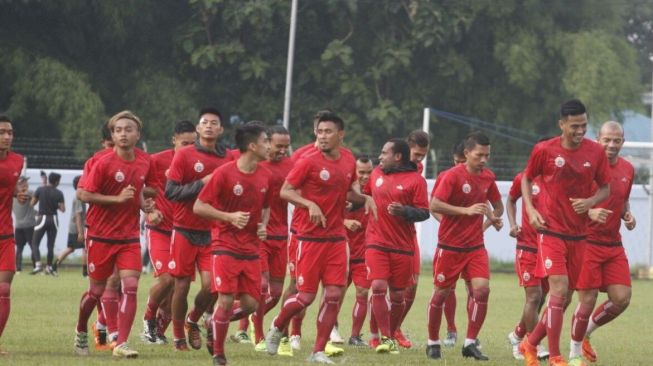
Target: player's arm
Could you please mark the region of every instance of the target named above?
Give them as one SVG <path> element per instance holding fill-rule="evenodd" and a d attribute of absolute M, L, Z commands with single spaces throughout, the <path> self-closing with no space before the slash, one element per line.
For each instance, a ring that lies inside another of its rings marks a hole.
<path fill-rule="evenodd" d="M 81 195 L 81 200 L 86 203 L 102 205 L 111 205 L 124 203 L 130 200 L 135 198 L 135 194 L 136 190 L 131 184 L 121 190 L 121 192 L 117 195 L 106 195 L 99 193 L 82 190 Z"/>
<path fill-rule="evenodd" d="M 354 207 L 364 206 L 365 210 L 365 215 L 371 212 L 375 220 L 378 219 L 377 214 L 377 208 L 375 203 L 371 196 L 363 194 L 361 191 L 361 188 L 359 183 L 356 179 L 352 184 L 349 191 L 347 195 L 347 201 L 351 202 Z"/>
<path fill-rule="evenodd" d="M 80 201 L 78 206 L 75 210 L 74 215 L 75 225 L 77 229 L 77 241 L 79 242 L 83 242 L 83 237 L 84 229 L 82 223 L 82 218 L 83 206 L 82 208 L 83 203 L 81 202 Z M 73 207 L 75 206 L 73 203 Z"/>
<path fill-rule="evenodd" d="M 546 223 L 544 219 L 536 209 L 533 204 L 532 199 L 532 180 L 528 178 L 526 174 L 523 175 L 521 183 L 522 199 L 524 203 L 525 208 L 529 218 L 529 222 L 534 229 L 537 230 L 543 229 L 545 227 Z"/>
<path fill-rule="evenodd" d="M 33 196 L 31 198 L 30 205 L 33 206 L 34 206 L 39 202 L 40 186 L 35 192 Z"/>
<path fill-rule="evenodd" d="M 488 209 L 487 204 L 485 203 L 478 203 L 468 207 L 455 206 L 448 203 L 440 200 L 436 197 L 432 197 L 430 204 L 430 211 L 433 213 L 452 216 L 465 215 L 471 216 L 476 215 L 485 215 Z"/>
<path fill-rule="evenodd" d="M 498 231 L 502 230 L 503 224 L 502 216 L 504 211 L 503 203 L 500 199 L 494 202 L 490 202 L 491 207 L 492 205 L 493 210 L 488 210 L 488 215 L 487 213 L 488 218 L 485 222 L 488 226 L 483 228 L 484 230 L 492 226 Z"/>
<path fill-rule="evenodd" d="M 291 203 L 296 207 L 300 207 L 305 208 L 308 210 L 311 222 L 316 224 L 321 223 L 323 227 L 326 227 L 326 218 L 322 212 L 321 208 L 314 202 L 309 200 L 302 197 L 297 188 L 292 185 L 286 180 L 283 185 L 280 191 L 280 197 L 285 200 Z"/>
<path fill-rule="evenodd" d="M 268 207 L 262 209 L 262 213 L 261 220 L 257 227 L 257 234 L 259 238 L 259 239 L 264 240 L 267 238 L 267 225 L 269 221 L 270 215 L 270 208 Z"/>
<path fill-rule="evenodd" d="M 632 230 L 634 229 L 636 225 L 636 221 L 630 210 L 630 206 L 629 201 L 626 201 L 624 205 L 624 212 L 622 216 L 623 221 L 624 219 L 624 224 L 628 230 Z"/>
<path fill-rule="evenodd" d="M 59 202 L 58 207 L 59 211 L 63 213 L 65 212 L 65 203 L 63 202 Z"/>
<path fill-rule="evenodd" d="M 516 218 L 516 200 L 512 196 L 508 195 L 506 202 L 506 210 L 510 227 L 510 231 L 509 236 L 516 238 L 521 231 L 521 226 L 517 223 Z"/>
<path fill-rule="evenodd" d="M 604 184 L 596 191 L 594 195 L 588 198 L 569 198 L 570 201 L 574 210 L 578 214 L 583 214 L 588 213 L 589 210 L 597 205 L 609 197 L 610 191 L 609 184 Z"/>
<path fill-rule="evenodd" d="M 165 187 L 165 196 L 168 200 L 175 201 L 186 201 L 195 200 L 202 189 L 209 181 L 213 175 L 213 173 L 207 175 L 200 179 L 184 184 L 182 184 L 180 180 L 184 173 L 174 173 L 177 172 L 182 172 L 186 163 L 181 157 L 179 161 L 176 155 L 169 170 L 174 179 L 168 178 Z"/>
<path fill-rule="evenodd" d="M 193 213 L 203 218 L 211 220 L 216 220 L 229 223 L 240 229 L 244 228 L 248 223 L 250 214 L 247 212 L 236 211 L 238 212 L 226 212 L 217 209 L 210 204 L 197 199 L 193 206 Z"/>

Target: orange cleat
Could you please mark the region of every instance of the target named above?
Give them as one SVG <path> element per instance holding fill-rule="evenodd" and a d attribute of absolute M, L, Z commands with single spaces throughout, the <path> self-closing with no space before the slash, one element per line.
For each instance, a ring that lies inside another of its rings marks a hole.
<path fill-rule="evenodd" d="M 529 345 L 527 336 L 525 336 L 523 340 L 519 344 L 519 352 L 524 356 L 525 364 L 527 366 L 539 366 L 539 361 L 537 355 L 537 347 L 530 344 Z"/>
<path fill-rule="evenodd" d="M 553 357 L 549 357 L 549 366 L 568 366 L 568 364 L 564 359 L 562 356 L 555 356 Z"/>
<path fill-rule="evenodd" d="M 394 334 L 394 337 L 400 347 L 408 349 L 412 347 L 412 342 L 407 338 L 405 336 L 400 329 L 397 329 Z"/>
<path fill-rule="evenodd" d="M 595 351 L 593 349 L 590 342 L 590 338 L 588 337 L 584 337 L 582 344 L 582 353 L 584 358 L 593 363 L 597 361 L 597 355 Z"/>

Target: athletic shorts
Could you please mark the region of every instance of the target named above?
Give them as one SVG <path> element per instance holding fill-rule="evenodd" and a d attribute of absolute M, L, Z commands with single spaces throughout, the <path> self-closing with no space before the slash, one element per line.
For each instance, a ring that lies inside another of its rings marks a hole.
<path fill-rule="evenodd" d="M 297 258 L 297 254 L 298 242 L 295 234 L 291 233 L 288 243 L 288 249 L 287 253 L 288 257 L 288 269 L 289 275 L 291 279 L 296 279 Z"/>
<path fill-rule="evenodd" d="M 146 235 L 148 246 L 148 251 L 152 265 L 154 269 L 154 277 L 157 277 L 170 271 L 169 266 L 171 255 L 170 249 L 171 245 L 171 234 L 166 233 L 161 230 L 146 228 Z"/>
<path fill-rule="evenodd" d="M 238 254 L 221 251 L 221 254 L 213 254 L 211 260 L 212 288 L 212 292 L 216 293 L 233 294 L 248 294 L 259 302 L 261 291 L 261 268 L 259 256 L 242 256 Z"/>
<path fill-rule="evenodd" d="M 391 289 L 398 289 L 410 287 L 414 284 L 413 279 L 413 274 L 414 254 L 409 251 L 402 251 L 372 246 L 367 246 L 365 253 L 365 263 L 368 269 L 368 280 L 387 280 Z"/>
<path fill-rule="evenodd" d="M 297 253 L 297 266 L 296 270 L 297 280 L 297 288 L 299 292 L 317 293 L 320 282 L 325 286 L 329 285 L 346 287 L 348 276 L 348 269 L 347 246 L 345 239 L 337 241 L 319 242 L 298 240 Z"/>
<path fill-rule="evenodd" d="M 173 230 L 170 246 L 170 252 L 169 273 L 174 277 L 190 277 L 195 278 L 196 268 L 201 272 L 211 272 L 211 245 L 201 246 L 194 245 L 183 235 L 175 230 Z"/>
<path fill-rule="evenodd" d="M 515 272 L 519 280 L 519 285 L 522 287 L 534 287 L 539 286 L 545 281 L 541 278 L 535 276 L 535 272 L 537 261 L 537 250 L 538 249 L 526 246 L 518 245 L 515 254 Z"/>
<path fill-rule="evenodd" d="M 84 241 L 80 242 L 77 239 L 78 235 L 75 233 L 69 233 L 68 236 L 67 247 L 75 250 L 78 249 L 84 249 L 85 245 Z"/>
<path fill-rule="evenodd" d="M 89 277 L 95 280 L 102 281 L 106 280 L 114 273 L 114 269 L 121 270 L 134 270 L 140 272 L 142 268 L 141 253 L 141 248 L 140 243 L 116 244 L 111 244 L 89 239 L 87 245 L 87 255 L 88 271 Z"/>
<path fill-rule="evenodd" d="M 569 286 L 570 289 L 575 289 L 577 279 L 580 272 L 585 248 L 586 244 L 585 240 L 567 240 L 554 236 L 539 233 L 538 258 L 535 272 L 537 277 L 541 278 L 545 278 L 551 275 L 564 275 L 568 276 Z"/>
<path fill-rule="evenodd" d="M 488 254 L 484 246 L 480 246 L 473 248 L 459 248 L 465 251 L 450 247 L 444 248 L 439 244 L 434 254 L 433 269 L 434 285 L 439 288 L 452 288 L 462 273 L 466 281 L 475 278 L 483 278 L 490 279 Z"/>
<path fill-rule="evenodd" d="M 587 242 L 580 273 L 576 285 L 576 289 L 580 290 L 599 289 L 604 289 L 610 285 L 620 285 L 631 286 L 630 270 L 624 247 L 620 245 L 609 246 Z"/>
<path fill-rule="evenodd" d="M 368 289 L 371 287 L 371 281 L 367 279 L 368 273 L 367 266 L 365 265 L 365 261 L 363 258 L 354 260 L 350 259 L 349 266 L 349 274 L 348 283 L 353 283 L 357 287 Z"/>
<path fill-rule="evenodd" d="M 281 279 L 285 278 L 288 255 L 288 239 L 274 240 L 267 240 L 263 241 L 260 248 L 261 270 L 263 272 L 269 272 L 271 278 Z"/>
<path fill-rule="evenodd" d="M 14 236 L 15 235 L 10 234 L 0 237 L 0 272 L 16 272 L 16 246 Z"/>

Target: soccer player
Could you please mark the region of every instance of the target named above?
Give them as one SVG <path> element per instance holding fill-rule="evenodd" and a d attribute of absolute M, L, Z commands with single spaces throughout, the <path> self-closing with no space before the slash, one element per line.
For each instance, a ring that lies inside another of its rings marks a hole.
<path fill-rule="evenodd" d="M 610 180 L 608 161 L 602 147 L 597 143 L 584 138 L 588 123 L 585 105 L 576 98 L 562 103 L 560 110 L 559 126 L 562 132 L 560 136 L 536 144 L 528 161 L 522 180 L 522 196 L 531 225 L 541 233 L 539 243 L 536 277 L 548 277 L 549 289 L 549 297 L 546 309 L 533 331 L 520 343 L 519 350 L 524 356 L 526 366 L 539 365 L 536 347 L 546 335 L 550 354 L 549 365 L 567 365 L 560 353 L 559 344 L 564 310 L 571 297 L 571 292 L 575 287 L 582 260 L 588 223 L 588 210 L 607 198 L 610 190 L 609 185 Z M 532 204 L 532 181 L 539 175 L 545 194 L 538 202 L 537 208 Z M 594 181 L 599 187 L 596 191 L 591 187 Z"/>
<path fill-rule="evenodd" d="M 428 311 L 428 325 L 429 335 L 426 352 L 428 358 L 435 359 L 441 358 L 439 331 L 442 315 L 442 308 L 447 296 L 462 272 L 471 280 L 472 301 L 468 302 L 468 322 L 467 333 L 461 355 L 479 360 L 488 360 L 488 357 L 481 353 L 476 343 L 476 339 L 485 318 L 489 293 L 489 262 L 483 239 L 483 219 L 487 214 L 493 225 L 500 225 L 503 206 L 495 181 L 495 174 L 485 167 L 490 157 L 490 141 L 484 134 L 475 131 L 466 138 L 464 151 L 466 162 L 453 167 L 442 177 L 439 186 L 432 191 L 430 207 L 431 211 L 443 215 L 438 235 L 438 245 L 435 253 L 433 266 L 434 288 Z M 489 211 L 488 201 L 492 204 L 493 211 Z"/>
<path fill-rule="evenodd" d="M 23 197 L 30 197 L 34 194 L 29 189 L 28 181 L 29 177 L 21 176 L 18 180 L 16 187 L 16 196 L 13 201 L 12 211 L 15 218 L 14 224 L 15 228 L 16 254 L 16 273 L 20 273 L 22 269 L 23 252 L 26 245 L 30 245 L 33 237 L 34 226 L 36 225 L 36 212 L 30 202 L 18 199 L 18 192 Z M 34 258 L 32 254 L 32 266 L 35 267 Z"/>
<path fill-rule="evenodd" d="M 625 141 L 623 127 L 618 122 L 608 121 L 603 124 L 597 137 L 597 141 L 604 149 L 609 163 L 610 181 L 610 196 L 590 211 L 590 216 L 597 218 L 600 222 L 592 221 L 589 226 L 586 250 L 577 284 L 579 303 L 574 314 L 569 360 L 569 364 L 580 364 L 581 344 L 583 356 L 591 362 L 597 362 L 597 356 L 590 344 L 589 337 L 597 328 L 615 319 L 628 307 L 631 296 L 631 284 L 629 266 L 619 231 L 622 219 L 627 230 L 633 230 L 637 223 L 630 210 L 629 197 L 634 177 L 634 167 L 618 155 Z M 607 290 L 608 300 L 601 304 L 592 314 L 600 288 Z"/>
<path fill-rule="evenodd" d="M 65 206 L 63 193 L 57 187 L 60 181 L 61 175 L 57 173 L 51 172 L 48 177 L 48 184 L 37 188 L 31 200 L 31 205 L 35 206 L 38 202 L 39 206 L 37 220 L 31 244 L 34 260 L 35 258 L 35 267 L 31 273 L 33 275 L 43 271 L 42 267 L 39 247 L 43 236 L 47 234 L 47 267 L 44 272 L 49 275 L 57 276 L 57 273 L 52 268 L 54 256 L 54 246 L 59 224 L 58 222 L 57 211 L 65 212 Z"/>
<path fill-rule="evenodd" d="M 372 281 L 372 310 L 382 337 L 380 343 L 376 348 L 377 353 L 399 353 L 393 337 L 404 314 L 405 301 L 404 292 L 413 283 L 416 235 L 414 223 L 428 219 L 429 215 L 426 182 L 417 171 L 417 165 L 410 160 L 410 148 L 406 141 L 399 139 L 391 139 L 383 146 L 379 159 L 379 165 L 373 172 L 370 178 L 371 193 L 378 210 L 378 220 L 370 220 L 366 233 L 365 263 L 368 270 L 368 279 Z M 385 297 L 389 291 L 390 310 Z"/>
<path fill-rule="evenodd" d="M 280 313 L 272 324 L 266 338 L 268 353 L 276 355 L 282 335 L 282 331 L 288 324 L 291 318 L 313 302 L 320 282 L 324 285 L 324 298 L 318 319 L 318 330 L 315 344 L 310 358 L 311 362 L 333 363 L 323 351 L 335 323 L 341 298 L 342 290 L 347 280 L 347 250 L 345 238 L 344 216 L 346 200 L 356 204 L 363 204 L 375 214 L 375 207 L 370 197 L 361 195 L 355 175 L 355 158 L 341 149 L 341 142 L 344 136 L 344 121 L 336 114 L 325 114 L 318 120 L 317 131 L 319 151 L 307 155 L 300 159 L 290 172 L 281 190 L 281 197 L 294 204 L 304 218 L 298 228 L 297 279 L 298 294 L 286 301 Z"/>
<path fill-rule="evenodd" d="M 214 170 L 225 163 L 233 160 L 231 153 L 217 141 L 224 131 L 221 114 L 215 107 L 208 107 L 201 110 L 196 128 L 199 138 L 194 145 L 182 148 L 175 152 L 167 177 L 165 197 L 174 202 L 173 230 L 170 250 L 171 256 L 169 264 L 170 273 L 175 279 L 174 290 L 172 299 L 173 333 L 175 348 L 180 351 L 188 351 L 184 327 L 188 332 L 188 342 L 193 349 L 201 349 L 201 334 L 197 323 L 204 312 L 208 309 L 215 299 L 211 291 L 211 221 L 199 217 L 193 213 L 193 205 L 201 189 L 209 180 Z M 196 268 L 200 272 L 201 288 L 195 298 L 194 307 L 187 316 L 187 297 L 191 282 L 194 278 Z M 212 337 L 208 328 L 207 338 Z"/>
<path fill-rule="evenodd" d="M 270 172 L 258 163 L 268 158 L 269 140 L 264 126 L 254 121 L 237 128 L 235 135 L 236 144 L 240 152 L 240 156 L 237 161 L 230 162 L 215 170 L 211 178 L 200 193 L 194 205 L 194 213 L 205 219 L 218 220 L 219 234 L 214 239 L 212 265 L 212 290 L 219 294 L 213 317 L 214 350 L 213 365 L 227 365 L 224 343 L 233 313 L 232 308 L 236 295 L 240 301 L 239 309 L 245 314 L 252 314 L 259 305 L 261 290 L 260 238 L 265 238 L 267 225 L 270 213 L 269 207 L 270 201 L 269 178 Z"/>
<path fill-rule="evenodd" d="M 23 156 L 11 151 L 11 145 L 14 137 L 11 119 L 6 116 L 0 116 L 0 338 L 8 321 L 10 310 L 10 290 L 16 267 L 16 253 L 12 215 L 13 198 L 16 197 L 22 205 L 29 200 L 29 196 L 23 191 L 18 191 L 16 187 L 23 168 L 24 161 Z M 0 348 L 0 357 L 8 353 Z"/>
<path fill-rule="evenodd" d="M 52 272 L 57 273 L 59 265 L 72 253 L 77 249 L 82 249 L 82 262 L 86 264 L 86 254 L 84 240 L 84 226 L 86 214 L 86 205 L 76 197 L 73 199 L 71 216 L 68 233 L 68 240 L 67 247 L 63 252 L 59 254 L 52 267 Z M 74 177 L 73 182 L 73 188 L 77 190 L 81 176 L 79 175 Z M 82 272 L 83 277 L 87 277 L 86 267 Z"/>
<path fill-rule="evenodd" d="M 117 267 L 120 278 L 123 294 L 118 315 L 118 335 L 112 356 L 131 358 L 138 357 L 138 352 L 128 347 L 127 342 L 136 312 L 137 290 L 141 267 L 140 236 L 139 224 L 141 208 L 147 213 L 157 213 L 152 198 L 145 199 L 142 195 L 143 186 L 152 186 L 156 183 L 149 155 L 134 148 L 140 137 L 142 123 L 138 117 L 129 111 L 123 111 L 113 116 L 108 123 L 115 145 L 113 153 L 107 153 L 95 163 L 85 182 L 81 195 L 81 200 L 92 205 L 96 211 L 96 220 L 87 231 L 88 263 L 90 286 L 81 299 L 75 339 L 75 352 L 80 355 L 88 355 L 87 324 L 90 316 L 104 290 L 107 280 Z"/>
<path fill-rule="evenodd" d="M 176 151 L 184 147 L 194 144 L 197 138 L 196 128 L 190 121 L 182 120 L 175 124 L 172 142 L 173 148 L 150 155 L 157 180 L 156 206 L 162 215 L 162 221 L 156 224 L 148 219 L 146 225 L 146 235 L 149 255 L 152 263 L 156 280 L 150 289 L 147 305 L 143 320 L 143 331 L 140 338 L 146 343 L 153 344 L 166 344 L 165 330 L 172 319 L 170 304 L 172 292 L 174 285 L 174 278 L 169 274 L 170 250 L 170 245 L 172 233 L 172 221 L 174 213 L 173 203 L 165 197 L 166 173 L 170 166 Z"/>
<path fill-rule="evenodd" d="M 347 230 L 346 233 L 349 250 L 349 274 L 348 285 L 353 283 L 355 287 L 355 297 L 356 301 L 352 311 L 352 326 L 351 335 L 348 341 L 348 345 L 360 347 L 367 347 L 367 344 L 363 341 L 360 333 L 367 314 L 369 290 L 371 286 L 371 282 L 367 277 L 367 268 L 365 264 L 365 235 L 368 224 L 369 214 L 366 214 L 362 206 L 357 208 L 352 207 L 345 215 L 344 224 Z M 366 187 L 374 167 L 372 162 L 367 156 L 361 156 L 356 161 L 356 176 L 360 187 Z M 367 194 L 370 192 L 363 192 Z"/>

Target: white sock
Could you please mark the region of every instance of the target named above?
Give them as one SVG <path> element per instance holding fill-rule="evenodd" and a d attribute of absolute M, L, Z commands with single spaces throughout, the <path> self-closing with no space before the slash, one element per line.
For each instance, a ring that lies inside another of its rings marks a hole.
<path fill-rule="evenodd" d="M 577 342 L 571 339 L 570 344 L 570 348 L 569 359 L 582 356 L 581 355 L 581 348 L 582 342 Z"/>
<path fill-rule="evenodd" d="M 106 330 L 106 325 L 99 323 L 101 322 L 96 321 L 96 329 L 101 330 Z"/>
<path fill-rule="evenodd" d="M 427 344 L 428 346 L 435 345 L 440 345 L 440 340 L 432 341 L 434 340 L 429 339 L 427 340 Z"/>
<path fill-rule="evenodd" d="M 599 327 L 599 325 L 594 322 L 592 318 L 593 317 L 590 317 L 588 325 L 585 336 L 589 338 L 591 333 Z"/>
<path fill-rule="evenodd" d="M 476 340 L 474 339 L 465 338 L 464 345 L 464 347 L 466 347 L 472 344 L 475 344 Z"/>

